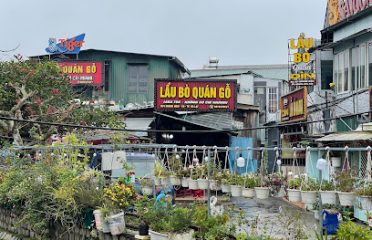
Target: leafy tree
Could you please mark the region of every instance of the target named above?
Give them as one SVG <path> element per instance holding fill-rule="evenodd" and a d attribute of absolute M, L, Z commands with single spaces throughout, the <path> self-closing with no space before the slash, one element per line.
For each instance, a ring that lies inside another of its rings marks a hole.
<path fill-rule="evenodd" d="M 106 127 L 124 127 L 123 122 L 119 120 L 115 113 L 102 109 L 96 109 L 90 106 L 82 106 L 73 100 L 80 97 L 73 90 L 68 78 L 62 74 L 59 67 L 55 62 L 49 61 L 24 60 L 19 54 L 14 61 L 0 62 L 0 116 L 3 116 L 21 120 L 43 121 L 57 123 L 77 123 L 83 125 Z M 14 145 L 37 144 L 41 144 L 47 141 L 54 133 L 67 131 L 67 129 L 48 125 L 6 120 L 0 120 L 0 135 L 12 137 Z"/>

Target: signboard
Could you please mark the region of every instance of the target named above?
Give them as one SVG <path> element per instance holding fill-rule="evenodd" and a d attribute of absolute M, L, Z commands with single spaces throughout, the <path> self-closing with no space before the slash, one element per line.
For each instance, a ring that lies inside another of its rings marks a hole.
<path fill-rule="evenodd" d="M 235 111 L 237 98 L 237 84 L 236 80 L 178 80 L 156 79 L 155 82 L 155 109 L 158 111 Z"/>
<path fill-rule="evenodd" d="M 83 46 L 84 42 L 85 34 L 81 34 L 72 38 L 62 39 L 58 39 L 58 42 L 56 38 L 49 38 L 49 46 L 45 49 L 47 53 L 52 54 L 77 54 L 80 52 L 80 48 Z"/>
<path fill-rule="evenodd" d="M 333 25 L 347 18 L 352 16 L 365 9 L 372 5 L 372 0 L 328 0 L 327 11 L 327 15 L 325 28 Z"/>
<path fill-rule="evenodd" d="M 288 45 L 289 51 L 288 49 L 289 56 L 288 54 L 289 62 L 289 84 L 292 86 L 307 86 L 316 84 L 315 63 L 315 53 L 309 53 L 308 50 L 314 46 L 314 38 L 305 38 L 305 34 L 301 33 L 298 39 L 290 39 Z"/>
<path fill-rule="evenodd" d="M 70 77 L 71 84 L 75 85 L 78 84 L 97 85 L 101 85 L 102 83 L 102 63 L 100 62 L 80 62 L 76 61 L 78 62 L 63 62 L 59 63 L 59 65 L 63 73 L 64 74 L 68 75 L 69 79 Z"/>
<path fill-rule="evenodd" d="M 280 104 L 280 110 L 281 122 L 292 122 L 303 121 L 307 119 L 307 87 L 300 89 L 292 92 L 286 95 L 281 97 Z"/>

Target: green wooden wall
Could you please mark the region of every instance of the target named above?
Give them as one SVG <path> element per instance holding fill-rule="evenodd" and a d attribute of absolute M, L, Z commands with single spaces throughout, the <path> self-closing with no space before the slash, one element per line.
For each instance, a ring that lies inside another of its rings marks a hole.
<path fill-rule="evenodd" d="M 82 51 L 79 55 L 79 60 L 100 61 L 111 60 L 109 89 L 109 95 L 111 100 L 115 100 L 118 103 L 125 105 L 128 103 L 136 103 L 143 104 L 144 101 L 154 101 L 154 78 L 181 78 L 182 74 L 181 68 L 167 57 L 140 54 L 124 53 L 104 51 L 97 51 L 91 50 L 89 51 Z M 149 73 L 148 88 L 147 93 L 133 94 L 128 93 L 128 64 L 148 64 Z"/>

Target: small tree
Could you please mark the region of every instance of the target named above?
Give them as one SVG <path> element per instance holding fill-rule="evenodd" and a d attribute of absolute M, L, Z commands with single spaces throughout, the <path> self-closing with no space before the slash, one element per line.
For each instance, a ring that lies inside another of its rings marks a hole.
<path fill-rule="evenodd" d="M 91 107 L 83 107 L 73 101 L 79 97 L 73 90 L 68 78 L 62 74 L 59 67 L 55 62 L 49 61 L 44 61 L 24 60 L 18 55 L 14 61 L 0 62 L 0 116 L 3 116 L 19 120 L 43 121 L 57 123 L 77 123 L 82 125 L 116 127 L 124 127 L 124 123 L 118 119 L 115 113 L 100 109 L 94 109 Z M 0 134 L 13 138 L 13 144 L 19 145 L 43 143 L 49 139 L 52 134 L 65 131 L 65 128 L 58 128 L 54 126 L 31 123 L 13 120 L 0 120 Z"/>

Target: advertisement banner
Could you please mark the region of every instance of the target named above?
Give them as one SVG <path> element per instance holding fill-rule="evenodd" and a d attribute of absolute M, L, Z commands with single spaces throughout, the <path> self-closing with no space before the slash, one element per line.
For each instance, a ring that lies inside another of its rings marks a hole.
<path fill-rule="evenodd" d="M 289 69 L 289 84 L 292 86 L 307 86 L 316 84 L 316 74 L 315 63 L 316 57 L 314 53 L 310 53 L 309 49 L 315 46 L 315 42 L 313 38 L 306 38 L 304 32 L 296 39 L 289 39 L 288 47 Z"/>
<path fill-rule="evenodd" d="M 80 34 L 80 35 L 70 38 L 59 39 L 53 38 L 49 38 L 48 43 L 48 47 L 44 50 L 49 54 L 77 54 L 81 51 L 80 50 L 84 43 L 85 34 Z"/>
<path fill-rule="evenodd" d="M 364 10 L 372 5 L 372 0 L 328 0 L 327 9 L 327 16 L 325 24 L 324 28 L 325 27 L 326 28 L 344 20 Z"/>
<path fill-rule="evenodd" d="M 307 88 L 305 87 L 306 88 L 299 89 L 281 97 L 280 104 L 280 110 L 281 122 L 289 122 L 306 121 L 307 119 Z"/>
<path fill-rule="evenodd" d="M 237 84 L 236 80 L 179 80 L 159 79 L 155 79 L 155 109 L 158 111 L 229 111 L 235 111 L 237 98 Z"/>
<path fill-rule="evenodd" d="M 100 62 L 60 62 L 59 65 L 63 74 L 66 74 L 70 79 L 71 84 L 74 85 L 80 84 L 91 85 L 101 85 L 103 84 L 102 79 L 102 63 Z"/>

